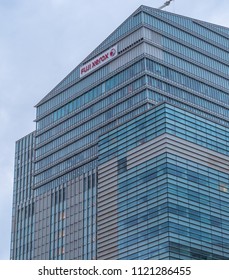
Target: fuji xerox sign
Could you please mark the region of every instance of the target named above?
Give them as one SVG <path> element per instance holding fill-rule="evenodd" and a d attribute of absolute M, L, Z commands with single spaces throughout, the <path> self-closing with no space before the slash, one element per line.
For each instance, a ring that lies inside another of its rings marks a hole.
<path fill-rule="evenodd" d="M 80 70 L 80 77 L 82 77 L 87 74 L 94 70 L 100 66 L 106 63 L 112 59 L 116 56 L 117 56 L 117 46 L 118 45 L 114 46 L 105 52 L 101 54 L 86 64 L 81 67 Z"/>

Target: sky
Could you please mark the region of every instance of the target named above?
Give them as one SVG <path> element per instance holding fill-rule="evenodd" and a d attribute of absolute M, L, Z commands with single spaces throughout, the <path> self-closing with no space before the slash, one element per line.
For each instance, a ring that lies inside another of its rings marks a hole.
<path fill-rule="evenodd" d="M 11 215 L 13 187 L 14 159 L 15 141 L 21 138 L 35 129 L 35 110 L 34 106 L 92 51 L 132 13 L 141 5 L 145 5 L 157 8 L 163 4 L 166 0 L 112 0 L 0 0 L 0 260 L 9 260 L 10 249 Z M 164 10 L 229 27 L 229 0 L 175 0 Z"/>

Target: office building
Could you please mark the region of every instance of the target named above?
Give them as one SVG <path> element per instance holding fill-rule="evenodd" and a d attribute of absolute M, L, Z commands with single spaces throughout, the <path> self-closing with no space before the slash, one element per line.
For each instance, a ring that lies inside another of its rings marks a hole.
<path fill-rule="evenodd" d="M 16 146 L 11 255 L 13 259 L 229 259 L 229 174 L 229 129 L 229 50 L 229 28 L 174 14 L 145 6 L 141 6 L 49 93 L 36 106 L 36 129 L 33 133 L 18 141 Z"/>

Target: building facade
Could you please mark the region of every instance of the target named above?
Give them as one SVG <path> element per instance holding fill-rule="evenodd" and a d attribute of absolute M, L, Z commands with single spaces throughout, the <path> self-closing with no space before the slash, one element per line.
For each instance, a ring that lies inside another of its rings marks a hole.
<path fill-rule="evenodd" d="M 229 151 L 229 78 L 229 29 L 224 27 L 185 17 L 145 6 L 141 6 L 45 97 L 36 105 L 36 131 L 16 143 L 14 194 L 12 228 L 11 259 L 229 259 L 229 186 L 228 167 Z M 24 168 L 28 161 L 29 168 Z"/>

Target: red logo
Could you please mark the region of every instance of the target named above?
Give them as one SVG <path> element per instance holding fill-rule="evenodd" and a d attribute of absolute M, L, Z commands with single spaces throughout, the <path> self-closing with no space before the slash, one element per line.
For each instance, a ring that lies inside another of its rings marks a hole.
<path fill-rule="evenodd" d="M 115 56 L 116 52 L 116 49 L 112 48 L 110 52 L 110 56 L 112 57 Z"/>

